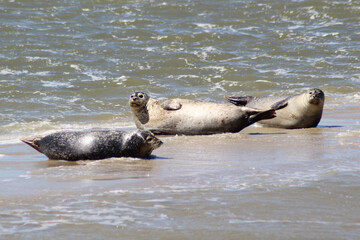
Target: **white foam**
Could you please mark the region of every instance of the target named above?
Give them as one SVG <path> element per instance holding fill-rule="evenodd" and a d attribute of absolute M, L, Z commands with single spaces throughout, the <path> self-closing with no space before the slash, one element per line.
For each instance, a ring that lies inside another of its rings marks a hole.
<path fill-rule="evenodd" d="M 153 47 L 147 47 L 146 46 L 145 51 L 151 52 L 155 52 L 153 51 L 157 48 Z"/>
<path fill-rule="evenodd" d="M 166 35 L 164 35 L 162 36 L 150 37 L 153 39 L 159 40 L 166 39 L 169 37 Z"/>
<path fill-rule="evenodd" d="M 271 81 L 265 80 L 257 80 L 254 82 L 265 83 L 273 83 Z"/>
<path fill-rule="evenodd" d="M 28 75 L 35 76 L 47 76 L 51 73 L 48 71 L 44 71 L 40 72 L 31 73 Z"/>
<path fill-rule="evenodd" d="M 29 72 L 26 70 L 19 71 L 8 69 L 10 68 L 7 68 L 0 70 L 0 75 L 17 75 L 26 74 Z"/>
<path fill-rule="evenodd" d="M 75 64 L 71 64 L 70 67 L 76 70 L 80 71 L 82 69 L 78 66 L 80 65 Z"/>
<path fill-rule="evenodd" d="M 57 88 L 58 87 L 64 87 L 69 88 L 74 87 L 73 85 L 68 82 L 64 82 L 52 81 L 41 81 L 42 85 L 45 87 Z"/>
<path fill-rule="evenodd" d="M 275 75 L 285 75 L 289 72 L 287 70 L 283 69 L 277 69 L 273 72 L 275 72 Z"/>
<path fill-rule="evenodd" d="M 203 50 L 209 52 L 213 52 L 217 50 L 217 49 L 211 46 L 203 48 Z"/>
<path fill-rule="evenodd" d="M 208 66 L 206 67 L 201 68 L 204 69 L 211 69 L 221 72 L 221 73 L 227 71 L 226 67 L 222 66 Z"/>
<path fill-rule="evenodd" d="M 199 78 L 199 76 L 198 75 L 194 75 L 188 74 L 190 75 L 180 75 L 176 76 L 176 77 L 172 75 L 172 77 L 175 77 L 173 78 L 180 80 L 178 79 L 187 78 Z"/>
<path fill-rule="evenodd" d="M 83 82 L 90 81 L 94 81 L 105 80 L 106 78 L 103 74 L 102 72 L 96 71 L 87 71 L 82 73 L 90 77 L 92 79 L 88 80 L 82 80 Z"/>
<path fill-rule="evenodd" d="M 216 27 L 216 25 L 207 23 L 199 23 L 195 24 L 196 26 L 204 29 L 211 29 Z"/>
<path fill-rule="evenodd" d="M 215 83 L 209 90 L 209 92 L 213 92 L 217 90 L 222 90 L 220 91 L 226 92 L 225 88 L 223 87 L 223 83 L 225 83 L 225 80 L 222 81 L 217 83 Z"/>

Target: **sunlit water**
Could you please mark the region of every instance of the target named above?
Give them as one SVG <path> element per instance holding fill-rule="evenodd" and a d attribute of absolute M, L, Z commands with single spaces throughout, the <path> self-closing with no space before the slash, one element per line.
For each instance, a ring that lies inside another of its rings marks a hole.
<path fill-rule="evenodd" d="M 0 239 L 62 239 L 66 238 L 107 239 L 123 238 L 162 239 L 356 239 L 360 234 L 360 165 L 358 159 L 360 136 L 360 60 L 360 16 L 360 3 L 356 1 L 66 1 L 13 1 L 0 1 Z M 164 145 L 155 151 L 153 160 L 111 159 L 102 161 L 71 163 L 51 161 L 19 142 L 18 138 L 40 135 L 50 132 L 67 129 L 112 128 L 130 129 L 135 128 L 127 102 L 132 91 L 142 90 L 157 98 L 179 97 L 225 103 L 224 95 L 292 95 L 313 87 L 321 88 L 326 94 L 324 115 L 319 128 L 303 130 L 285 130 L 249 128 L 238 134 L 186 137 L 163 137 Z"/>

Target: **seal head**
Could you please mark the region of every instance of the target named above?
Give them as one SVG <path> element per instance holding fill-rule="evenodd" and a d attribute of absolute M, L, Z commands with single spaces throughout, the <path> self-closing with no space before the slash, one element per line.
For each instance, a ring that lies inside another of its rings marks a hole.
<path fill-rule="evenodd" d="M 324 103 L 324 99 L 325 97 L 324 93 L 321 89 L 315 88 L 314 89 L 310 89 L 308 92 L 309 98 L 309 102 L 310 104 L 319 105 Z"/>
<path fill-rule="evenodd" d="M 125 154 L 124 155 L 134 156 L 138 156 L 142 158 L 149 158 L 152 151 L 160 147 L 163 143 L 162 141 L 157 138 L 154 134 L 149 131 L 142 131 L 136 130 L 128 134 L 129 136 L 127 140 L 123 146 Z"/>
<path fill-rule="evenodd" d="M 147 104 L 150 98 L 149 97 L 146 93 L 142 92 L 135 92 L 130 96 L 129 103 L 131 109 L 133 114 L 137 117 L 137 121 L 135 121 L 137 127 L 139 128 L 139 122 L 142 124 L 146 124 L 149 120 L 149 114 L 147 108 Z"/>
<path fill-rule="evenodd" d="M 149 99 L 149 97 L 146 93 L 140 92 L 135 92 L 130 96 L 129 103 L 132 108 L 141 108 L 145 107 Z"/>

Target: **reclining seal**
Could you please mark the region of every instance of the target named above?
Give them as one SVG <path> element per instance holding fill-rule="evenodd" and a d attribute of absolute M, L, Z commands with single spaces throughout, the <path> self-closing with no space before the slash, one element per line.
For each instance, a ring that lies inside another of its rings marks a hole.
<path fill-rule="evenodd" d="M 161 146 L 162 142 L 149 131 L 136 130 L 131 132 L 127 132 L 118 130 L 93 130 L 89 131 L 66 131 L 53 133 L 46 136 L 20 140 L 29 145 L 41 153 L 45 154 L 49 159 L 58 160 L 67 160 L 71 161 L 82 160 L 95 160 L 116 157 L 125 157 L 148 158 L 153 150 Z"/>
<path fill-rule="evenodd" d="M 151 98 L 144 92 L 135 92 L 130 96 L 129 103 L 137 128 L 150 131 L 156 134 L 164 134 L 201 135 L 231 132 L 238 132 L 244 128 L 260 120 L 267 119 L 275 118 L 275 109 L 262 110 L 246 107 L 239 107 L 231 105 L 185 99 L 169 99 L 159 100 Z"/>
<path fill-rule="evenodd" d="M 321 120 L 325 98 L 324 92 L 320 89 L 314 88 L 303 93 L 286 97 L 271 96 L 267 97 L 254 97 L 250 96 L 238 97 L 225 97 L 229 102 L 239 106 L 251 107 L 260 109 L 275 108 L 279 109 L 276 114 L 275 118 L 268 120 L 262 120 L 257 122 L 263 126 L 271 127 L 291 129 L 316 127 Z"/>

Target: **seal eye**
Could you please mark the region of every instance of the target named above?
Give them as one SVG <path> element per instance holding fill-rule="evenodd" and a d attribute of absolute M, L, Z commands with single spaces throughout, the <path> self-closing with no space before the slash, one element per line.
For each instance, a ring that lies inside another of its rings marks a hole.
<path fill-rule="evenodd" d="M 153 137 L 149 136 L 145 139 L 148 141 L 152 141 L 153 139 Z"/>
<path fill-rule="evenodd" d="M 139 98 L 143 98 L 144 97 L 141 93 L 139 96 Z"/>

